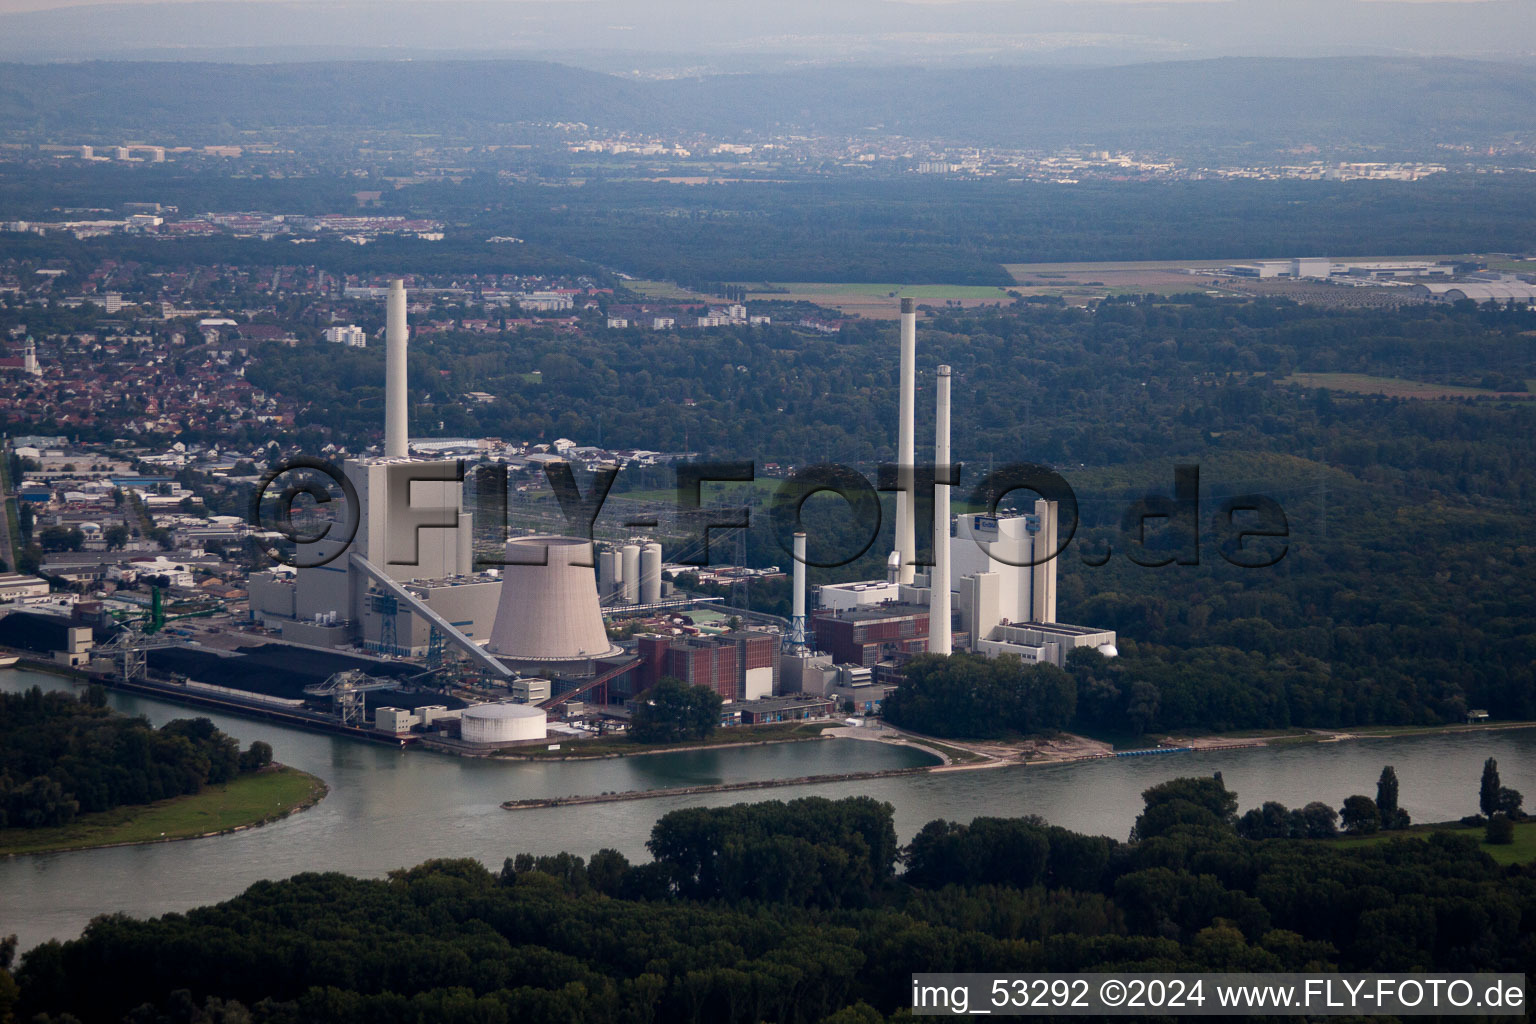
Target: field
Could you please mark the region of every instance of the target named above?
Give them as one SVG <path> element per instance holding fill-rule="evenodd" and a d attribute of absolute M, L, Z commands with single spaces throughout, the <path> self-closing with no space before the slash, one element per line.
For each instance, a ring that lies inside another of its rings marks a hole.
<path fill-rule="evenodd" d="M 627 288 L 647 298 L 656 299 L 669 299 L 691 301 L 707 301 L 708 297 L 688 290 L 671 282 L 644 280 L 628 280 L 623 283 Z"/>
<path fill-rule="evenodd" d="M 1009 289 L 987 286 L 931 284 L 911 285 L 867 283 L 786 283 L 772 282 L 768 291 L 753 291 L 755 284 L 745 283 L 750 301 L 803 301 L 838 310 L 845 315 L 876 319 L 896 319 L 899 315 L 899 299 L 905 297 L 917 299 L 920 303 L 937 305 L 952 304 L 970 307 L 1000 303 L 1007 306 L 1015 300 Z"/>
<path fill-rule="evenodd" d="M 1506 845 L 1492 845 L 1480 841 L 1481 849 L 1502 865 L 1526 864 L 1536 859 L 1536 821 L 1528 821 L 1515 824 L 1513 843 Z M 1398 837 L 1422 838 L 1434 832 L 1459 832 L 1476 835 L 1481 840 L 1484 829 L 1453 826 L 1414 827 L 1406 832 L 1380 832 L 1368 836 L 1348 837 L 1336 840 L 1324 840 L 1340 846 L 1353 847 L 1376 845 Z"/>
<path fill-rule="evenodd" d="M 227 784 L 206 787 L 198 795 L 173 798 L 148 805 L 128 806 L 82 816 L 70 825 L 50 828 L 0 830 L 0 855 L 49 852 L 197 837 L 273 820 L 312 805 L 325 795 L 326 785 L 315 776 L 284 766 L 251 775 L 244 775 Z"/>
<path fill-rule="evenodd" d="M 1286 378 L 1284 382 L 1310 388 L 1319 388 L 1365 395 L 1382 395 L 1387 397 L 1419 399 L 1442 399 L 1474 397 L 1508 399 L 1529 399 L 1535 397 L 1528 392 L 1499 392 L 1470 387 L 1441 385 L 1409 380 L 1347 373 L 1296 373 Z"/>
<path fill-rule="evenodd" d="M 1029 264 L 1007 264 L 1003 267 L 1019 284 L 1022 293 L 1042 295 L 1060 294 L 1067 298 L 1125 294 L 1155 293 L 1164 295 L 1203 291 L 1228 291 L 1209 277 L 1190 274 L 1189 270 L 1225 266 L 1235 261 L 1208 260 L 1204 261 L 1171 261 Z"/>

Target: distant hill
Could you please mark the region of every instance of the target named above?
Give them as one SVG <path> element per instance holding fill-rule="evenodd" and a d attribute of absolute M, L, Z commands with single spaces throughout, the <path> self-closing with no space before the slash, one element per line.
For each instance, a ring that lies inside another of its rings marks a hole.
<path fill-rule="evenodd" d="M 784 129 L 855 132 L 871 127 L 912 136 L 1028 146 L 1074 144 L 1181 146 L 1350 142 L 1422 147 L 1442 142 L 1483 142 L 1536 129 L 1536 66 L 1423 58 L 1224 59 L 1098 68 L 836 68 L 667 80 L 637 80 L 536 61 L 373 61 L 257 65 L 167 62 L 0 65 L 0 122 L 28 134 L 130 135 L 185 130 L 228 135 L 243 129 L 313 126 L 465 130 L 520 121 L 580 121 L 601 128 L 738 132 Z"/>

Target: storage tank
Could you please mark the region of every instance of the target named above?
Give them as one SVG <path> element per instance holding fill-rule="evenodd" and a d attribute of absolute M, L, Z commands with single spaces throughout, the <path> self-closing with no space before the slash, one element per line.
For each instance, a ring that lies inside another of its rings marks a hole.
<path fill-rule="evenodd" d="M 608 598 L 616 592 L 622 579 L 621 561 L 619 552 L 609 548 L 599 552 L 599 593 L 601 598 Z"/>
<path fill-rule="evenodd" d="M 462 739 L 467 743 L 484 744 L 496 744 L 545 739 L 547 731 L 547 714 L 543 709 L 527 705 L 511 703 L 494 703 L 474 706 L 464 709 L 460 718 Z"/>
<path fill-rule="evenodd" d="M 661 601 L 661 582 L 662 548 L 659 543 L 649 542 L 641 549 L 641 557 L 639 599 L 641 604 L 653 604 Z"/>
<path fill-rule="evenodd" d="M 630 543 L 622 547 L 621 575 L 623 602 L 627 604 L 636 604 L 639 599 L 639 586 L 641 549 L 638 544 Z"/>

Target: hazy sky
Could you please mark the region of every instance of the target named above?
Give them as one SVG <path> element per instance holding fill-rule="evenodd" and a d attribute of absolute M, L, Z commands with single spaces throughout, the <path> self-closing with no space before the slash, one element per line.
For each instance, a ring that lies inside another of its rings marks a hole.
<path fill-rule="evenodd" d="M 120 7 L 157 5 L 166 3 L 207 4 L 218 0 L 130 0 L 126 2 L 105 4 L 98 0 L 0 0 L 0 14 L 49 10 L 72 7 Z M 1146 4 L 1150 5 L 1235 3 L 1239 0 L 1047 0 L 1052 4 L 1093 6 Z M 988 3 L 1001 7 L 1031 6 L 1031 0 L 899 0 L 899 2 L 923 5 L 951 5 L 977 3 Z M 1485 4 L 1504 2 L 1508 0 L 1360 0 L 1364 2 L 1387 4 Z M 368 9 L 412 2 L 445 2 L 445 0 L 348 0 L 348 7 Z M 552 3 L 589 3 L 593 0 L 494 0 L 501 5 Z M 652 4 L 645 0 L 633 0 L 629 5 L 637 17 L 642 17 Z M 247 2 L 293 4 L 295 0 L 247 0 Z M 1288 0 L 1271 0 L 1275 5 L 1283 7 Z M 709 5 L 709 0 L 701 0 L 699 5 L 702 10 Z"/>
<path fill-rule="evenodd" d="M 503 52 L 565 59 L 570 54 L 609 54 L 617 71 L 647 60 L 735 69 L 740 61 L 1084 61 L 1092 63 L 1227 56 L 1432 55 L 1528 59 L 1536 57 L 1536 0 L 165 0 L 104 4 L 75 0 L 0 0 L 0 60 L 194 55 L 201 59 L 282 59 L 289 52 L 423 56 L 452 51 Z"/>

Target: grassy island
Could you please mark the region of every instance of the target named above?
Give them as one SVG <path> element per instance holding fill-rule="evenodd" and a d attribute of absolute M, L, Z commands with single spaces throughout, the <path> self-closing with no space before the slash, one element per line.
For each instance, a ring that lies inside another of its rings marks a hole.
<path fill-rule="evenodd" d="M 327 794 L 326 784 L 315 776 L 277 763 L 260 771 L 239 776 L 226 783 L 209 784 L 196 794 L 182 795 L 142 805 L 124 805 L 105 811 L 83 814 L 65 826 L 0 829 L 0 855 L 54 852 L 202 837 L 261 825 L 314 805 Z"/>

